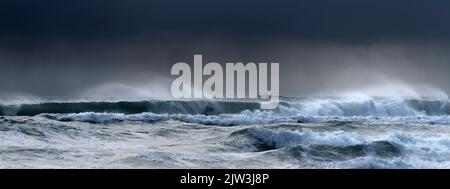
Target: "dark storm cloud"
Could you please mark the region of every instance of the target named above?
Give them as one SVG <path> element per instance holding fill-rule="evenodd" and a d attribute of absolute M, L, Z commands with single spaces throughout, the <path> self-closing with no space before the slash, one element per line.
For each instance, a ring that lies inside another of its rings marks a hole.
<path fill-rule="evenodd" d="M 47 0 L 37 1 L 16 0 L 12 1 L 0 1 L 0 92 L 15 91 L 46 96 L 69 96 L 105 83 L 140 84 L 165 78 L 164 82 L 170 82 L 170 66 L 177 61 L 192 62 L 192 54 L 203 54 L 207 61 L 229 62 L 274 61 L 281 63 L 281 94 L 308 94 L 320 91 L 322 86 L 340 87 L 347 83 L 350 87 L 374 81 L 366 76 L 384 74 L 401 80 L 430 83 L 449 91 L 449 77 L 446 70 L 450 70 L 449 60 L 450 18 L 450 2 L 444 0 L 418 1 L 390 1 L 386 0 L 370 1 L 353 0 L 277 1 L 209 1 L 205 0 L 189 1 L 179 0 L 157 1 L 80 0 L 74 1 Z M 348 70 L 359 73 L 356 81 Z"/>
<path fill-rule="evenodd" d="M 1 26 L 0 34 L 3 39 L 8 38 L 32 39 L 49 38 L 81 41 L 88 40 L 122 40 L 134 35 L 145 36 L 149 37 L 160 34 L 176 36 L 180 34 L 205 35 L 229 35 L 237 37 L 303 38 L 309 39 L 344 40 L 366 40 L 384 38 L 448 38 L 450 13 L 450 2 L 443 0 L 421 1 L 417 0 L 401 1 L 380 0 L 376 1 L 345 0 L 341 1 L 322 0 L 317 1 L 258 1 L 254 0 L 246 1 L 186 1 L 180 0 L 158 1 L 99 1 L 85 0 L 71 1 L 45 0 L 41 1 L 23 0 L 16 1 L 2 1 L 0 5 L 0 12 Z"/>

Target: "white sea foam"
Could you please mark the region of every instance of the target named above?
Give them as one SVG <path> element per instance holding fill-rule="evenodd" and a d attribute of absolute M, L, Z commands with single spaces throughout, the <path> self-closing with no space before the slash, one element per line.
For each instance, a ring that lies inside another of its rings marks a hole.
<path fill-rule="evenodd" d="M 265 129 L 252 128 L 254 129 L 249 129 L 249 133 L 260 140 L 264 141 L 268 145 L 277 148 L 289 147 L 299 145 L 353 145 L 360 144 L 366 142 L 364 138 L 353 133 L 347 133 L 342 131 L 324 132 L 322 133 L 314 132 L 308 129 L 301 131 L 291 131 L 284 129 L 279 129 L 274 131 Z"/>
<path fill-rule="evenodd" d="M 127 115 L 122 113 L 104 113 L 86 112 L 81 113 L 61 114 L 41 114 L 48 118 L 57 120 L 62 121 L 78 121 L 82 122 L 103 123 L 107 123 L 121 121 L 135 121 L 152 122 L 156 121 L 165 120 L 168 118 L 168 114 L 164 114 L 144 113 Z"/>
<path fill-rule="evenodd" d="M 338 122 L 355 122 L 370 125 L 382 125 L 405 124 L 411 124 L 418 125 L 422 124 L 441 125 L 450 125 L 450 116 L 426 116 L 422 115 L 414 116 L 393 116 L 389 117 L 379 116 L 354 116 L 350 117 L 340 116 L 305 116 L 300 114 L 296 115 L 278 113 L 270 111 L 245 111 L 239 114 L 231 114 L 209 115 L 197 114 L 193 115 L 189 114 L 165 114 L 145 113 L 133 114 L 111 113 L 99 113 L 91 112 L 64 114 L 40 114 L 50 119 L 62 121 L 75 121 L 97 123 L 107 123 L 123 121 L 135 121 L 150 122 L 171 120 L 175 120 L 190 123 L 194 123 L 208 125 L 230 126 L 241 125 L 264 125 L 284 123 L 315 123 Z"/>
<path fill-rule="evenodd" d="M 385 141 L 393 144 L 400 153 L 390 158 L 380 157 L 376 154 L 366 151 L 366 155 L 348 160 L 335 162 L 323 165 L 318 162 L 316 163 L 319 167 L 338 168 L 423 168 L 431 167 L 436 168 L 446 168 L 450 167 L 450 140 L 446 134 L 431 134 L 427 133 L 414 135 L 401 132 L 393 132 L 387 135 L 369 137 L 351 132 L 336 131 L 320 132 L 305 129 L 301 131 L 292 131 L 284 129 L 280 129 L 274 130 L 258 128 L 248 129 L 248 133 L 262 141 L 273 148 L 279 148 L 299 146 L 307 147 L 311 145 L 347 146 L 362 145 L 369 146 L 375 144 L 376 141 Z"/>

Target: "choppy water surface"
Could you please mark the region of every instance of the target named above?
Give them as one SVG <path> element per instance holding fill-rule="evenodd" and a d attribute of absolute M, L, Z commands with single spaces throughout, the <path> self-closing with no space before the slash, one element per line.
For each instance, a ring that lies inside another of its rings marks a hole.
<path fill-rule="evenodd" d="M 257 102 L 169 101 L 114 102 L 59 102 L 19 105 L 1 105 L 0 130 L 0 168 L 7 168 L 450 168 L 450 121 L 448 101 L 399 99 L 395 98 L 376 99 L 372 98 L 358 99 L 312 98 L 284 100 L 277 110 L 259 110 Z"/>

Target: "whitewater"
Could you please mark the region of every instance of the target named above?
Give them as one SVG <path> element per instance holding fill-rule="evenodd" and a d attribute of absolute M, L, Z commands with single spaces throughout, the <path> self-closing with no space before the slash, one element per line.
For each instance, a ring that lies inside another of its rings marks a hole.
<path fill-rule="evenodd" d="M 386 97 L 320 97 L 282 98 L 277 109 L 262 111 L 258 100 L 167 100 L 129 101 L 49 101 L 19 104 L 0 103 L 0 168 L 291 168 L 295 169 L 310 168 L 450 168 L 450 106 L 448 98 Z"/>

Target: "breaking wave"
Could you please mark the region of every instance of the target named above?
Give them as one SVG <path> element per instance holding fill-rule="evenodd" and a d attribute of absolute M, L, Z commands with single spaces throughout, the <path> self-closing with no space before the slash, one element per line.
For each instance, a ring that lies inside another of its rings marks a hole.
<path fill-rule="evenodd" d="M 234 132 L 229 136 L 233 139 L 231 145 L 240 146 L 255 151 L 266 151 L 272 153 L 280 150 L 284 154 L 290 154 L 295 158 L 313 160 L 316 164 L 325 163 L 328 168 L 338 167 L 357 168 L 410 168 L 433 167 L 448 167 L 450 164 L 450 141 L 447 136 L 443 135 L 417 134 L 412 135 L 400 132 L 394 132 L 388 135 L 382 136 L 374 136 L 369 138 L 356 133 L 339 131 L 323 132 L 318 132 L 307 129 L 299 131 L 295 131 L 284 129 L 248 128 Z M 441 162 L 440 166 L 437 162 Z"/>
<path fill-rule="evenodd" d="M 62 121 L 76 121 L 96 123 L 106 123 L 122 121 L 137 121 L 150 122 L 170 120 L 176 120 L 189 123 L 195 123 L 209 125 L 222 125 L 226 126 L 243 125 L 254 125 L 284 123 L 317 123 L 333 121 L 354 122 L 361 122 L 371 124 L 399 124 L 403 123 L 418 124 L 427 124 L 450 125 L 450 108 L 448 100 L 442 101 L 432 100 L 372 98 L 352 99 L 330 98 L 303 98 L 301 99 L 287 99 L 281 102 L 277 109 L 271 110 L 259 110 L 259 102 L 253 101 L 209 101 L 205 100 L 185 101 L 130 101 L 108 102 L 54 102 L 34 104 L 12 105 L 0 105 L 0 115 L 33 116 L 39 115 L 52 119 Z"/>
<path fill-rule="evenodd" d="M 259 103 L 255 102 L 244 102 L 222 101 L 215 101 L 200 100 L 196 101 L 130 101 L 108 102 L 53 102 L 32 104 L 12 105 L 0 105 L 0 114 L 3 115 L 30 116 L 46 113 L 79 113 L 86 112 L 109 113 L 115 113 L 134 114 L 146 112 L 176 114 L 200 114 L 211 115 L 225 113 L 239 113 L 245 110 L 254 110 L 259 107 Z"/>
<path fill-rule="evenodd" d="M 188 123 L 193 123 L 207 125 L 229 126 L 244 125 L 264 125 L 284 123 L 339 123 L 353 123 L 386 125 L 399 124 L 419 124 L 442 125 L 450 125 L 450 116 L 417 116 L 395 117 L 317 117 L 295 116 L 288 116 L 286 117 L 271 113 L 265 112 L 255 112 L 245 111 L 240 114 L 203 115 L 177 114 L 158 114 L 150 113 L 128 114 L 130 115 L 119 113 L 100 113 L 90 112 L 66 114 L 41 114 L 40 116 L 59 121 L 75 121 L 95 123 L 109 123 L 125 121 L 132 121 L 151 122 L 171 120 L 175 120 Z"/>

